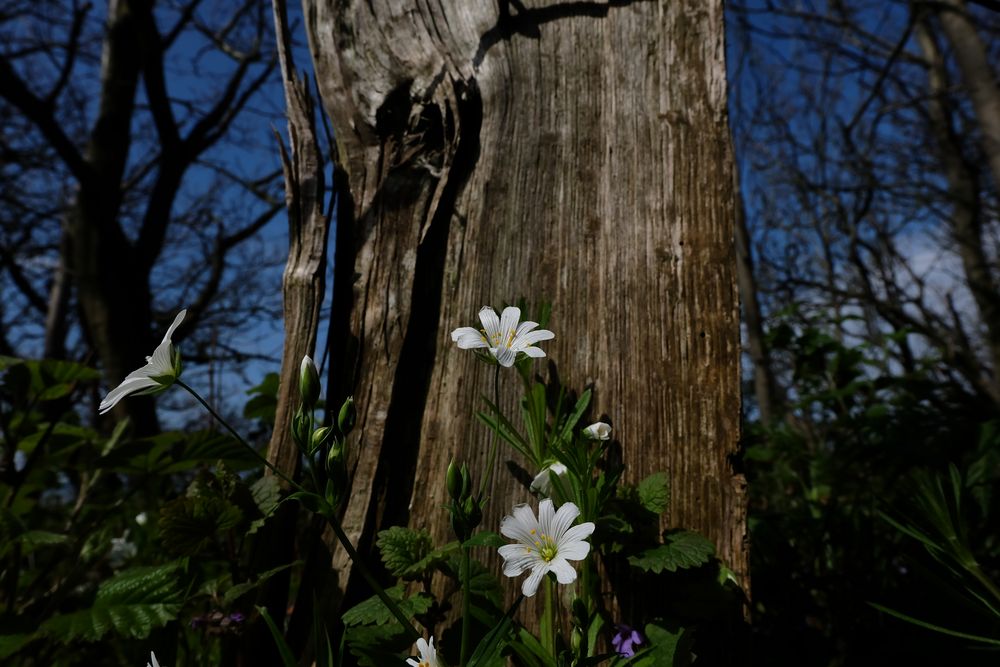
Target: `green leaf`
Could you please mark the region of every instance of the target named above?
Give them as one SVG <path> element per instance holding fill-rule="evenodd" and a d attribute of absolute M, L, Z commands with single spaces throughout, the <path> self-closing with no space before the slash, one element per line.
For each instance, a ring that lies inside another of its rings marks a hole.
<path fill-rule="evenodd" d="M 228 607 L 239 598 L 245 594 L 257 588 L 275 575 L 292 567 L 302 564 L 304 561 L 298 560 L 280 566 L 264 572 L 260 574 L 251 581 L 235 584 L 226 591 L 223 597 L 223 605 Z"/>
<path fill-rule="evenodd" d="M 161 511 L 159 524 L 163 543 L 170 553 L 185 556 L 197 555 L 215 546 L 217 535 L 237 526 L 243 518 L 243 513 L 239 508 L 222 498 L 215 496 L 182 496 L 166 504 Z"/>
<path fill-rule="evenodd" d="M 707 563 L 714 557 L 715 551 L 713 543 L 698 533 L 690 531 L 667 532 L 664 536 L 664 543 L 654 548 L 646 550 L 637 555 L 628 558 L 631 565 L 639 569 L 657 574 L 665 570 L 673 572 L 679 569 L 685 569 L 697 567 Z"/>
<path fill-rule="evenodd" d="M 991 645 L 1000 646 L 1000 639 L 993 638 L 976 635 L 953 630 L 924 621 L 915 618 L 875 603 L 869 602 L 868 604 L 878 610 L 907 622 L 936 632 Z"/>
<path fill-rule="evenodd" d="M 10 635 L 0 635 L 0 659 L 5 659 L 18 652 L 32 641 L 38 638 L 36 634 L 14 634 Z"/>
<path fill-rule="evenodd" d="M 430 533 L 426 529 L 418 531 L 398 526 L 394 526 L 388 529 L 379 532 L 377 538 L 377 545 L 381 553 L 382 560 L 391 574 L 398 577 L 413 578 L 424 572 L 415 568 L 432 551 L 432 541 Z"/>
<path fill-rule="evenodd" d="M 65 543 L 68 539 L 67 535 L 41 530 L 29 530 L 17 537 L 17 541 L 22 545 L 22 556 L 41 547 Z"/>
<path fill-rule="evenodd" d="M 664 666 L 685 667 L 691 663 L 691 654 L 692 634 L 686 627 L 679 627 L 675 630 L 668 629 L 656 624 L 650 623 L 645 626 L 645 639 L 649 643 L 649 647 L 637 653 L 628 663 L 635 667 L 660 667 Z"/>
<path fill-rule="evenodd" d="M 298 664 L 290 648 L 273 620 L 265 608 L 261 606 L 255 607 L 261 615 L 267 625 L 278 648 L 284 667 L 297 667 Z"/>
<path fill-rule="evenodd" d="M 250 487 L 251 494 L 255 503 L 263 515 L 268 515 L 276 509 L 280 502 L 280 485 L 277 476 L 271 475 L 265 475 L 253 483 Z"/>
<path fill-rule="evenodd" d="M 247 394 L 252 396 L 244 406 L 243 417 L 249 419 L 258 419 L 273 425 L 275 418 L 277 403 L 277 396 L 279 388 L 279 375 L 273 372 L 266 375 L 261 383 L 247 391 Z"/>
<path fill-rule="evenodd" d="M 74 388 L 76 383 L 92 381 L 99 379 L 101 375 L 95 370 L 75 362 L 46 359 L 47 360 L 27 362 L 33 372 L 32 387 L 39 401 L 46 401 L 58 399 L 67 396 Z"/>
<path fill-rule="evenodd" d="M 88 641 L 97 641 L 111 631 L 125 637 L 146 638 L 153 629 L 175 620 L 182 606 L 182 595 L 176 574 L 180 564 L 173 563 L 163 566 L 152 566 L 133 568 L 122 571 L 101 585 L 91 608 L 71 613 L 53 616 L 42 624 L 40 631 L 52 638 L 64 642 L 80 639 Z"/>
<path fill-rule="evenodd" d="M 397 622 L 395 617 L 378 596 L 376 595 L 360 603 L 343 614 L 342 619 L 343 623 L 348 626 L 363 625 L 382 625 L 392 622 Z M 426 612 L 433 603 L 433 598 L 423 593 L 417 593 L 407 598 L 403 598 L 404 592 L 403 586 L 396 586 L 385 590 L 386 594 L 399 606 L 401 612 L 408 618 Z"/>
<path fill-rule="evenodd" d="M 513 625 L 513 615 L 524 599 L 524 595 L 519 595 L 502 619 L 497 623 L 483 639 L 469 660 L 468 667 L 484 667 L 491 664 L 499 658 L 502 650 L 509 640 Z"/>
<path fill-rule="evenodd" d="M 670 485 L 666 473 L 660 472 L 647 477 L 640 482 L 637 489 L 640 504 L 646 509 L 658 515 L 664 513 L 668 508 L 670 500 Z"/>
<path fill-rule="evenodd" d="M 464 544 L 465 547 L 483 547 L 498 548 L 508 543 L 505 539 L 497 533 L 489 531 L 481 531 L 468 539 Z"/>

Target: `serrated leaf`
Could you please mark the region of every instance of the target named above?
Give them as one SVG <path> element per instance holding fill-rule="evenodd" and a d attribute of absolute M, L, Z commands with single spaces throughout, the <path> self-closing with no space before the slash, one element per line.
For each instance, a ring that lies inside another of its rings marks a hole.
<path fill-rule="evenodd" d="M 243 518 L 243 514 L 239 508 L 219 497 L 189 496 L 182 496 L 166 504 L 161 511 L 159 524 L 164 545 L 170 553 L 185 556 L 197 555 L 213 546 L 218 535 L 223 532 L 237 526 Z"/>
<path fill-rule="evenodd" d="M 657 574 L 665 570 L 673 572 L 679 569 L 698 567 L 707 563 L 714 557 L 715 551 L 713 543 L 698 533 L 691 531 L 677 531 L 665 534 L 664 543 L 654 548 L 646 550 L 637 555 L 628 558 L 631 565 L 639 569 Z"/>
<path fill-rule="evenodd" d="M 388 529 L 379 532 L 377 538 L 377 545 L 381 553 L 382 560 L 392 575 L 402 577 L 413 570 L 413 567 L 422 561 L 432 550 L 432 542 L 430 534 L 426 529 L 418 531 L 398 526 L 394 526 Z"/>
<path fill-rule="evenodd" d="M 91 608 L 71 613 L 53 616 L 42 624 L 40 631 L 48 636 L 63 642 L 79 639 L 90 641 L 98 641 L 111 630 L 124 637 L 145 638 L 155 628 L 175 620 L 182 606 L 182 596 L 176 575 L 179 563 L 172 563 L 167 565 L 132 568 L 123 571 L 101 584 Z"/>
<path fill-rule="evenodd" d="M 280 502 L 280 485 L 277 477 L 273 475 L 266 475 L 254 482 L 250 487 L 251 494 L 255 503 L 263 515 L 267 516 L 277 507 Z"/>
<path fill-rule="evenodd" d="M 660 472 L 651 475 L 642 480 L 637 487 L 637 491 L 640 504 L 646 509 L 658 515 L 666 511 L 670 501 L 670 490 L 669 479 L 665 473 Z"/>
<path fill-rule="evenodd" d="M 365 625 L 383 625 L 387 623 L 396 621 L 395 617 L 378 596 L 374 596 L 360 603 L 343 614 L 342 619 L 343 623 L 348 626 Z M 431 597 L 423 593 L 417 593 L 407 598 L 403 597 L 404 591 L 402 586 L 395 586 L 384 591 L 398 605 L 401 612 L 408 618 L 426 612 L 434 601 Z"/>
<path fill-rule="evenodd" d="M 147 637 L 154 628 L 160 627 L 176 619 L 182 604 L 157 604 L 124 604 L 106 605 L 68 614 L 54 616 L 42 624 L 41 630 L 50 637 L 65 642 L 80 639 L 87 641 L 98 641 L 109 632 L 113 631 L 122 636 L 143 639 Z"/>

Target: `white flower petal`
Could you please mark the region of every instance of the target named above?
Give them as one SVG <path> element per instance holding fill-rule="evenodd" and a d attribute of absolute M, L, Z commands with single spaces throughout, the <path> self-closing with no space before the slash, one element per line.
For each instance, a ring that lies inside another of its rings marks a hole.
<path fill-rule="evenodd" d="M 501 534 L 509 538 L 517 540 L 525 544 L 533 544 L 535 538 L 531 531 L 538 531 L 539 525 L 532 510 L 526 503 L 513 507 L 513 515 L 506 516 L 502 519 L 500 530 Z"/>
<path fill-rule="evenodd" d="M 502 367 L 511 367 L 514 363 L 516 359 L 516 351 L 504 346 L 497 348 L 491 348 L 490 350 Z"/>
<path fill-rule="evenodd" d="M 140 377 L 129 377 L 107 395 L 102 401 L 99 407 L 99 413 L 103 414 L 109 411 L 119 402 L 124 398 L 129 395 L 149 388 L 158 387 L 160 384 L 146 376 Z"/>
<path fill-rule="evenodd" d="M 479 312 L 480 320 L 487 335 L 487 338 L 491 341 L 491 346 L 496 344 L 492 341 L 500 335 L 500 321 L 492 307 L 488 306 L 484 306 Z"/>
<path fill-rule="evenodd" d="M 554 333 L 548 330 L 528 331 L 520 336 L 516 336 L 511 346 L 520 349 L 531 346 L 538 342 L 546 340 L 550 340 L 554 338 Z"/>
<path fill-rule="evenodd" d="M 563 559 L 577 561 L 586 558 L 590 550 L 590 544 L 582 540 L 576 540 L 560 544 L 558 548 L 558 557 Z"/>
<path fill-rule="evenodd" d="M 451 334 L 452 340 L 457 343 L 458 347 L 462 349 L 484 348 L 489 346 L 483 334 L 479 331 L 471 327 L 462 327 L 454 330 Z"/>
<path fill-rule="evenodd" d="M 539 564 L 524 581 L 522 588 L 523 594 L 527 597 L 532 597 L 537 591 L 537 589 L 542 578 L 549 570 L 549 564 Z"/>
<path fill-rule="evenodd" d="M 547 356 L 544 351 L 537 347 L 528 347 L 518 351 L 523 352 L 528 356 L 534 358 L 539 358 Z"/>
<path fill-rule="evenodd" d="M 505 560 L 503 567 L 504 576 L 512 577 L 517 576 L 530 569 L 532 569 L 542 560 L 537 552 L 522 544 L 511 544 L 500 548 L 499 553 Z M 506 550 L 505 547 L 511 547 Z"/>
<path fill-rule="evenodd" d="M 500 321 L 501 345 L 510 347 L 517 331 L 520 318 L 520 311 L 518 307 L 508 306 L 502 312 Z"/>
<path fill-rule="evenodd" d="M 160 666 L 154 653 L 151 650 L 150 659 L 151 663 L 147 663 L 147 667 L 160 667 Z"/>
<path fill-rule="evenodd" d="M 539 503 L 538 517 L 539 531 L 544 535 L 548 536 L 555 541 L 558 536 L 554 535 L 551 527 L 552 523 L 552 519 L 555 513 L 553 500 L 549 499 L 544 499 Z M 572 505 L 572 503 L 567 503 L 567 505 Z"/>
<path fill-rule="evenodd" d="M 595 531 L 595 524 L 592 522 L 586 522 L 569 528 L 561 538 L 561 543 L 568 544 L 574 542 L 581 541 L 590 536 Z"/>
<path fill-rule="evenodd" d="M 551 534 L 554 540 L 560 540 L 574 522 L 580 516 L 580 510 L 574 503 L 568 502 L 560 507 L 552 520 L 550 527 Z"/>
<path fill-rule="evenodd" d="M 522 336 L 538 326 L 538 323 L 529 321 L 524 321 L 518 325 L 515 334 L 515 339 Z"/>
<path fill-rule="evenodd" d="M 173 334 L 183 320 L 186 314 L 186 309 L 183 309 L 176 315 L 174 320 L 168 329 L 163 339 L 162 343 L 170 343 Z"/>
<path fill-rule="evenodd" d="M 560 584 L 568 584 L 574 582 L 577 575 L 575 569 L 568 563 L 566 559 L 559 557 L 555 557 L 549 564 L 549 569 L 556 574 L 557 580 Z"/>

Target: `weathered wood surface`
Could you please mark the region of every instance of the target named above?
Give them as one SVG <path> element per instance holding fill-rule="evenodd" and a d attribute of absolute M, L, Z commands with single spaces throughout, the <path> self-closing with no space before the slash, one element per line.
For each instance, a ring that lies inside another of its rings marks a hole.
<path fill-rule="evenodd" d="M 353 266 L 351 301 L 334 304 L 350 312 L 347 349 L 356 351 L 345 385 L 354 389 L 360 416 L 353 444 L 357 467 L 344 528 L 365 547 L 374 531 L 401 520 L 449 538 L 444 471 L 452 455 L 479 471 L 485 463 L 488 433 L 471 415 L 490 388 L 492 372 L 448 339 L 453 327 L 476 324 L 477 309 L 519 299 L 554 302 L 550 325 L 557 339 L 542 344 L 569 386 L 595 385 L 595 415 L 607 413 L 623 446 L 629 481 L 666 468 L 674 486 L 668 524 L 701 530 L 717 543 L 720 556 L 743 580 L 748 574 L 745 483 L 731 462 L 739 443 L 739 336 L 733 241 L 734 203 L 731 144 L 727 125 L 722 2 L 714 1 L 470 3 L 303 0 L 309 36 L 325 108 L 331 116 L 353 199 L 350 250 L 343 258 Z M 484 528 L 496 529 L 498 520 L 514 503 L 530 500 L 527 490 L 502 472 Z M 511 371 L 502 377 L 502 403 L 511 415 L 519 384 Z M 348 563 L 341 557 L 335 564 L 346 577 Z"/>

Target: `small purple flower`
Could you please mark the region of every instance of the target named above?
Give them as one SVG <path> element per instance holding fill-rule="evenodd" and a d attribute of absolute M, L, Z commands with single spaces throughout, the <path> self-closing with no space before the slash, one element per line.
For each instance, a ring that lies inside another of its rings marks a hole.
<path fill-rule="evenodd" d="M 245 619 L 245 615 L 240 612 L 235 612 L 230 614 L 228 618 L 231 622 L 236 623 L 242 623 Z"/>
<path fill-rule="evenodd" d="M 617 631 L 612 640 L 612 644 L 619 656 L 630 658 L 635 655 L 635 651 L 634 646 L 642 644 L 644 640 L 641 634 L 636 630 L 625 624 L 620 624 L 615 626 Z"/>

